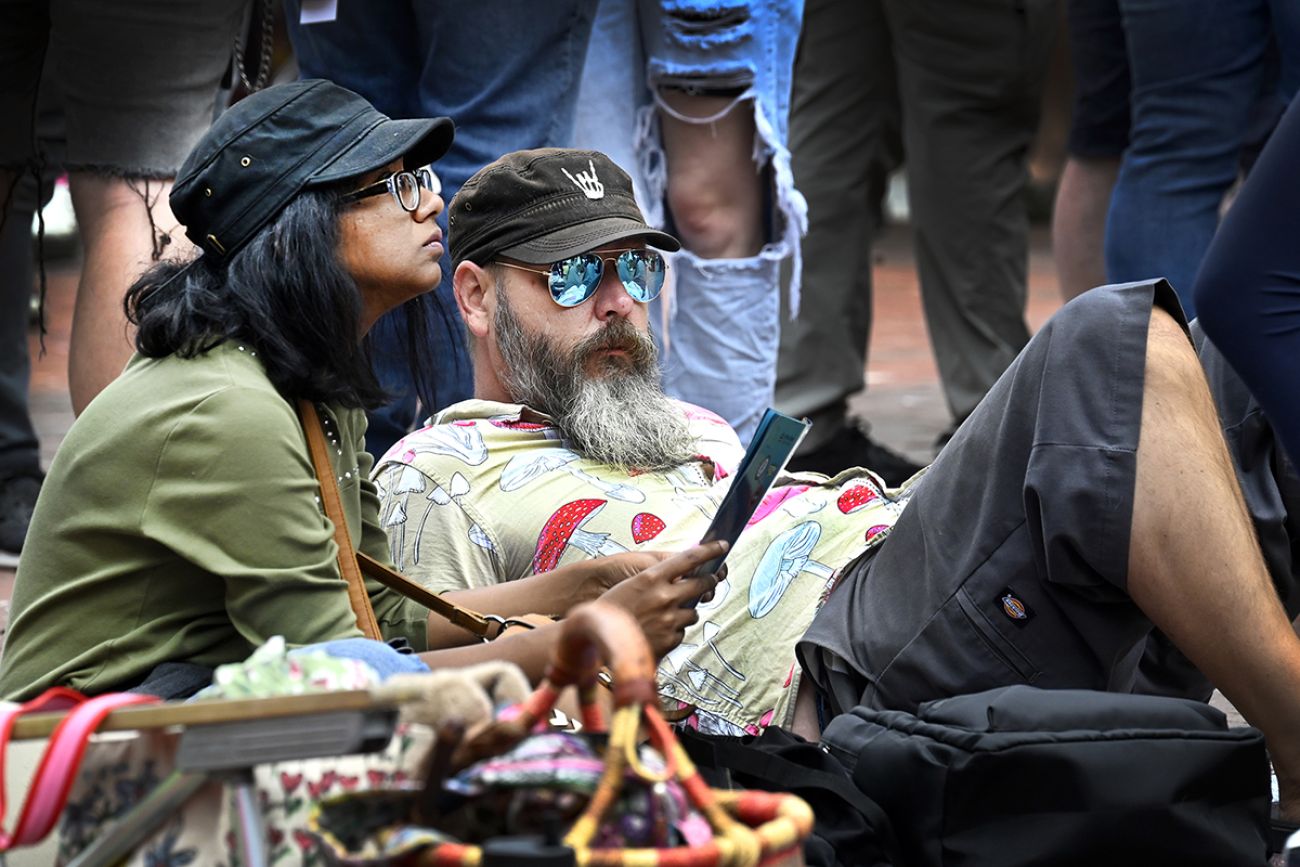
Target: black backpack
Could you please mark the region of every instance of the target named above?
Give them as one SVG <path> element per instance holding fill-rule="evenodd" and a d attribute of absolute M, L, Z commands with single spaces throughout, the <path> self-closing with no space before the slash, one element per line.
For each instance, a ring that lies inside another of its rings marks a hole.
<path fill-rule="evenodd" d="M 1262 735 L 1253 728 L 1228 729 L 1223 713 L 1206 704 L 1183 699 L 1077 690 L 1047 690 L 1014 686 L 922 704 L 916 714 L 859 708 L 831 719 L 821 743 L 849 769 L 858 789 L 887 813 L 907 867 L 1070 865 L 1117 867 L 1121 865 L 1264 865 L 1271 779 Z"/>
<path fill-rule="evenodd" d="M 803 798 L 813 809 L 815 822 L 812 834 L 805 842 L 804 857 L 808 867 L 902 867 L 903 863 L 889 818 L 872 799 L 857 789 L 845 767 L 817 745 L 777 728 L 767 728 L 760 736 L 733 737 L 705 736 L 686 729 L 678 733 L 679 740 L 706 781 L 717 789 L 741 788 L 791 792 Z"/>

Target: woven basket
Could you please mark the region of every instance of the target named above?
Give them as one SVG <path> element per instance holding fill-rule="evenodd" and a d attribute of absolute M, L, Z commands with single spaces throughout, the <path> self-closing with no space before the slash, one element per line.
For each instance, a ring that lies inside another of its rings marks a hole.
<path fill-rule="evenodd" d="M 761 791 L 715 791 L 706 785 L 660 712 L 656 695 L 654 658 L 637 622 L 621 608 L 595 601 L 575 609 L 563 622 L 561 637 L 544 681 L 508 720 L 497 721 L 458 749 L 456 764 L 462 766 L 513 748 L 551 715 L 561 691 L 570 686 L 577 688 L 585 731 L 609 733 L 603 772 L 586 808 L 563 837 L 581 867 L 798 867 L 803 864 L 802 843 L 812 829 L 814 815 L 806 803 L 794 795 Z M 697 846 L 658 849 L 592 848 L 590 844 L 630 774 L 653 784 L 675 779 L 694 808 L 707 820 L 713 832 L 712 840 Z M 309 826 L 334 863 L 348 865 L 411 864 L 426 867 L 480 867 L 483 856 L 480 846 L 436 841 L 377 859 L 350 853 L 328 825 L 340 799 L 315 808 Z M 367 793 L 368 805 L 355 805 L 376 815 L 401 815 L 391 801 L 415 797 L 411 792 Z M 598 674 L 606 663 L 613 677 L 614 711 L 608 725 L 597 701 Z M 642 767 L 636 751 L 644 736 L 666 761 L 664 771 L 655 774 Z M 374 799 L 385 797 L 391 802 L 377 811 Z"/>

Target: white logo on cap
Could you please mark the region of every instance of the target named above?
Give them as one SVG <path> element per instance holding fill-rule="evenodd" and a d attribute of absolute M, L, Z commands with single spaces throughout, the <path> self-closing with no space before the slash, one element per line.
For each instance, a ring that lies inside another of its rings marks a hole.
<path fill-rule="evenodd" d="M 589 159 L 589 172 L 579 172 L 576 177 L 563 167 L 562 172 L 579 188 L 588 199 L 594 200 L 603 198 L 605 190 L 603 185 L 598 179 L 595 172 L 593 161 Z"/>

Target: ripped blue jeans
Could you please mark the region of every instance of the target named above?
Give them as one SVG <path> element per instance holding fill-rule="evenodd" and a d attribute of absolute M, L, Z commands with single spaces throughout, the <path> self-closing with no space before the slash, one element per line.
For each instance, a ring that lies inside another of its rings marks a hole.
<path fill-rule="evenodd" d="M 798 307 L 799 239 L 806 226 L 806 203 L 794 187 L 786 139 L 792 71 L 804 0 L 602 0 L 595 20 L 578 101 L 576 145 L 604 151 L 632 175 L 639 203 L 650 225 L 673 230 L 666 203 L 667 167 L 659 125 L 659 111 L 673 113 L 659 97 L 664 87 L 735 96 L 727 111 L 753 110 L 755 125 L 754 160 L 771 181 L 763 223 L 769 227 L 764 246 L 755 257 L 705 258 L 685 249 L 671 257 L 668 288 L 652 306 L 651 320 L 663 357 L 665 390 L 673 396 L 716 412 L 728 421 L 746 443 L 766 408 L 772 406 L 779 335 L 781 261 L 793 257 L 792 314 Z M 706 124 L 712 119 L 675 117 L 688 122 Z"/>

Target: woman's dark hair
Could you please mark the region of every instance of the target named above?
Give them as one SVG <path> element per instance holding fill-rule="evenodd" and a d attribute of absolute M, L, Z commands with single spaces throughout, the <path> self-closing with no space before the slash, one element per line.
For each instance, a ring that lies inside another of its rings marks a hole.
<path fill-rule="evenodd" d="M 369 339 L 359 342 L 361 296 L 356 283 L 337 258 L 341 189 L 304 190 L 224 264 L 213 265 L 203 256 L 187 270 L 183 262 L 165 261 L 151 268 L 128 289 L 125 301 L 127 317 L 137 328 L 135 343 L 141 355 L 158 358 L 172 354 L 191 359 L 230 339 L 255 347 L 273 385 L 285 398 L 334 403 L 347 407 L 373 408 L 389 400 L 371 365 Z M 401 340 L 420 399 L 430 408 L 439 407 L 430 355 L 431 292 L 404 304 L 406 326 Z M 439 324 L 449 339 L 454 326 L 439 305 Z"/>

